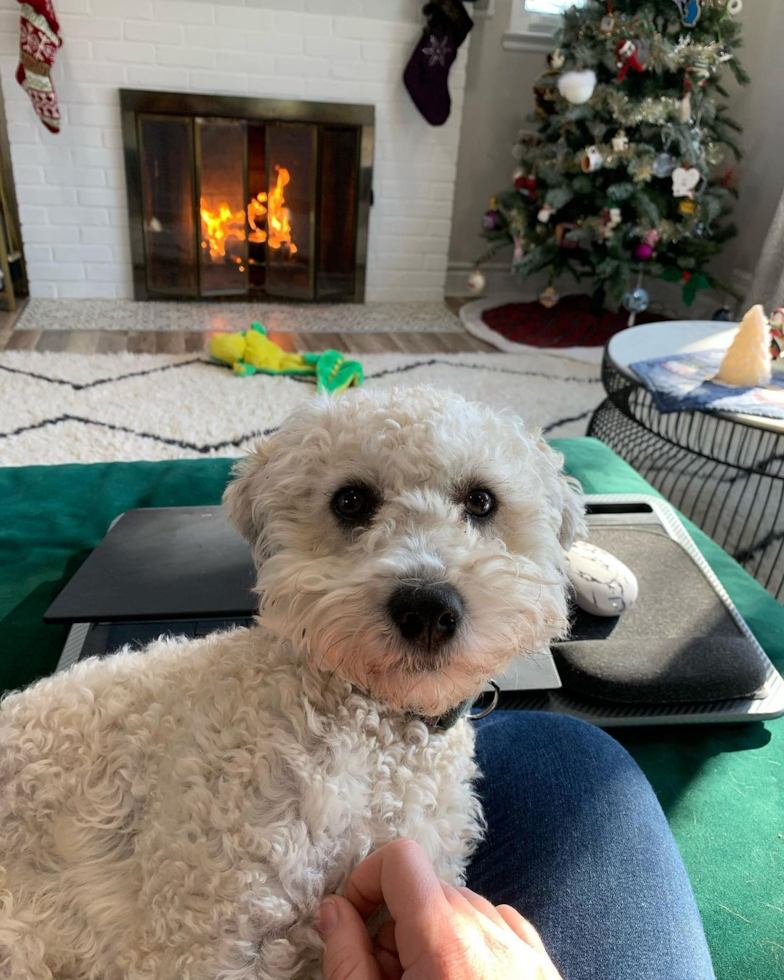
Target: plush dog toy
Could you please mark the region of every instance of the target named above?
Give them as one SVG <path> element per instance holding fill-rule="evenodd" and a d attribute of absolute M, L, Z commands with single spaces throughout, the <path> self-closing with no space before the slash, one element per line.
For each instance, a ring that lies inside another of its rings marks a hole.
<path fill-rule="evenodd" d="M 268 338 L 265 328 L 259 322 L 253 322 L 249 331 L 214 334 L 209 340 L 208 353 L 213 361 L 232 366 L 235 373 L 244 376 L 256 373 L 316 376 L 318 390 L 337 393 L 351 386 L 360 386 L 363 379 L 363 368 L 359 362 L 347 359 L 338 352 L 331 350 L 318 354 L 312 353 L 299 354 L 286 352 Z"/>

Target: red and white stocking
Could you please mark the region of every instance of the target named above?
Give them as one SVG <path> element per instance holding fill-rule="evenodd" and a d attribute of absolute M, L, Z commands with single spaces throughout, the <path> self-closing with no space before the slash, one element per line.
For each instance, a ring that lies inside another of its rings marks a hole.
<path fill-rule="evenodd" d="M 60 111 L 57 98 L 50 76 L 57 50 L 63 42 L 59 34 L 59 24 L 51 0 L 19 0 L 21 5 L 20 24 L 20 59 L 16 74 L 16 80 L 27 93 L 37 114 L 45 126 L 52 132 L 57 133 L 60 128 Z"/>

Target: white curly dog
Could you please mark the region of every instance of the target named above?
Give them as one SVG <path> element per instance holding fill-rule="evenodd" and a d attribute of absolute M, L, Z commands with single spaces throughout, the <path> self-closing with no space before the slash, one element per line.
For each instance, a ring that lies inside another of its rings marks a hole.
<path fill-rule="evenodd" d="M 0 710 L 0 977 L 16 980 L 279 980 L 320 975 L 321 946 L 315 923 L 319 904 L 368 853 L 397 837 L 418 841 L 446 882 L 460 882 L 483 820 L 474 792 L 473 729 L 464 718 L 444 732 L 428 722 L 471 698 L 516 655 L 541 649 L 566 629 L 565 552 L 582 521 L 582 504 L 560 472 L 561 458 L 513 417 L 427 387 L 317 399 L 295 412 L 282 428 L 239 463 L 224 498 L 231 519 L 250 543 L 258 570 L 258 625 L 193 640 L 160 639 L 145 649 L 87 661 L 6 698 Z"/>

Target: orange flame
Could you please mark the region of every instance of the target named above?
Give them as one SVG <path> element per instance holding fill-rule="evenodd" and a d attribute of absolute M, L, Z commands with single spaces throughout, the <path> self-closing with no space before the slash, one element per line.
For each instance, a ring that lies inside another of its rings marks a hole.
<path fill-rule="evenodd" d="M 221 202 L 215 210 L 209 208 L 205 199 L 201 198 L 200 209 L 202 224 L 202 248 L 209 248 L 210 257 L 215 260 L 225 257 L 228 238 L 234 237 L 240 241 L 245 240 L 245 216 L 249 226 L 248 241 L 252 243 L 268 243 L 269 247 L 276 249 L 286 246 L 288 253 L 292 255 L 297 252 L 297 246 L 293 243 L 289 209 L 285 205 L 284 188 L 291 181 L 290 173 L 286 168 L 276 165 L 277 178 L 275 186 L 269 195 L 264 191 L 260 192 L 249 202 L 246 211 L 232 211 L 227 202 Z M 259 222 L 267 214 L 267 230 L 260 226 Z"/>

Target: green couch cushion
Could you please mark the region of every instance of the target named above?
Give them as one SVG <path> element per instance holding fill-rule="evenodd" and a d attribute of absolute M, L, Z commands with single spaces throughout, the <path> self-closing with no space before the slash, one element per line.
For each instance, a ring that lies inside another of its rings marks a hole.
<path fill-rule="evenodd" d="M 706 927 L 719 980 L 772 980 L 784 971 L 784 720 L 764 724 L 666 727 L 612 731 L 640 764 L 656 790 L 672 826 L 688 867 Z M 103 536 L 114 517 L 130 508 L 213 504 L 219 501 L 233 461 L 228 459 L 0 468 L 0 690 L 19 687 L 53 671 L 65 639 L 66 627 L 41 625 L 41 616 L 53 598 Z M 784 668 L 784 609 L 696 527 L 688 525 L 691 534 L 773 661 Z M 565 454 L 566 467 L 590 493 L 655 492 L 640 476 L 603 444 L 593 439 L 553 440 L 553 445 Z"/>

